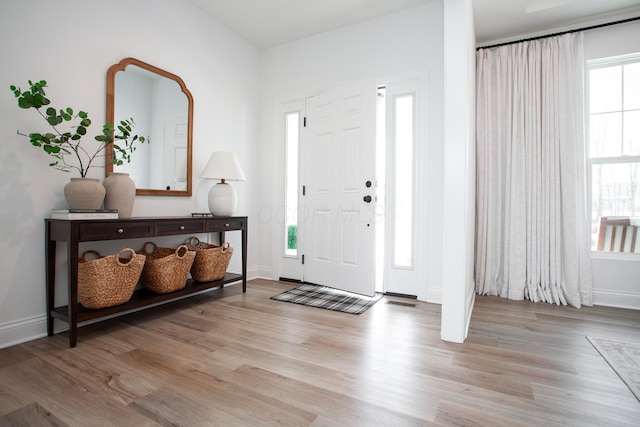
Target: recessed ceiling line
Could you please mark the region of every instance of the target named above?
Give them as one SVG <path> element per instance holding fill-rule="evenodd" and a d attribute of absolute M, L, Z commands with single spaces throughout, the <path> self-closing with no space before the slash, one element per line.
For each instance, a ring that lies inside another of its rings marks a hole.
<path fill-rule="evenodd" d="M 621 24 L 630 22 L 640 20 L 640 16 L 630 18 L 596 25 L 595 25 L 568 30 L 549 34 L 531 37 L 512 41 L 499 43 L 485 46 L 477 47 L 476 50 L 493 48 L 507 45 L 530 41 L 553 37 L 576 32 L 585 31 Z"/>

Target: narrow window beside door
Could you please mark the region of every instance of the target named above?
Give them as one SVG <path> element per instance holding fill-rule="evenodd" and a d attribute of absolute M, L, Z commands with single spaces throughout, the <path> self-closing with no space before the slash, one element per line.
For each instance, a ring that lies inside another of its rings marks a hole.
<path fill-rule="evenodd" d="M 298 212 L 298 160 L 300 125 L 300 112 L 292 112 L 285 115 L 286 139 L 286 186 L 285 209 L 286 214 L 285 229 L 285 256 L 297 256 L 298 224 L 297 216 Z"/>
<path fill-rule="evenodd" d="M 382 275 L 382 292 L 417 296 L 427 294 L 419 288 L 425 283 L 425 263 L 416 261 L 426 259 L 423 240 L 417 236 L 425 236 L 425 225 L 428 221 L 427 207 L 425 199 L 428 194 L 428 176 L 426 172 L 427 146 L 424 136 L 423 121 L 426 116 L 425 107 L 424 75 L 420 73 L 410 73 L 390 76 L 380 85 L 378 93 L 378 135 L 379 143 L 377 155 L 380 159 L 377 174 L 378 183 L 379 223 L 384 227 L 384 234 L 378 236 L 378 243 L 383 246 L 380 250 L 385 256 L 377 258 L 384 263 Z"/>
<path fill-rule="evenodd" d="M 412 267 L 413 263 L 413 188 L 414 176 L 413 166 L 415 130 L 414 117 L 414 94 L 393 96 L 393 116 L 392 121 L 394 136 L 394 173 L 392 178 L 394 183 L 393 206 L 394 217 L 393 224 L 393 266 L 398 267 Z"/>

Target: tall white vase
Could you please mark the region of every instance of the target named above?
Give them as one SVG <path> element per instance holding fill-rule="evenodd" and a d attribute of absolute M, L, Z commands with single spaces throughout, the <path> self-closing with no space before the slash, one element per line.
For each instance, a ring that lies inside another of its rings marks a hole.
<path fill-rule="evenodd" d="M 106 177 L 103 183 L 106 190 L 106 195 L 104 201 L 105 209 L 117 209 L 119 218 L 131 218 L 136 192 L 136 187 L 134 182 L 130 177 L 128 173 L 112 173 Z"/>
<path fill-rule="evenodd" d="M 69 209 L 100 209 L 105 198 L 106 189 L 105 188 L 98 179 L 90 178 L 70 178 L 70 182 L 65 185 L 64 189 L 64 193 Z"/>

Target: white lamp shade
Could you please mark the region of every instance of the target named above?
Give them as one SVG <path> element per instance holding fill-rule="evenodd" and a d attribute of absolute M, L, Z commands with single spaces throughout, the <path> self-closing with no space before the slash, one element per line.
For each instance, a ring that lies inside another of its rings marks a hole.
<path fill-rule="evenodd" d="M 232 152 L 213 152 L 208 162 L 200 175 L 201 178 L 227 180 L 244 181 L 246 178 L 240 165 L 234 153 Z"/>

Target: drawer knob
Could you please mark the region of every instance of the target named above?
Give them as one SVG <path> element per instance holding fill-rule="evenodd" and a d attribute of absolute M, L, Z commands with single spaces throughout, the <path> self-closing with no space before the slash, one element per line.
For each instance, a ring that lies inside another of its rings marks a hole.
<path fill-rule="evenodd" d="M 230 227 L 230 224 L 229 223 L 225 223 L 224 226 L 226 227 Z"/>
<path fill-rule="evenodd" d="M 185 230 L 185 226 L 184 225 L 180 225 L 182 226 L 179 226 L 179 230 L 184 231 Z"/>
<path fill-rule="evenodd" d="M 119 234 L 123 234 L 124 233 L 124 229 L 120 228 L 117 230 L 118 235 Z"/>

